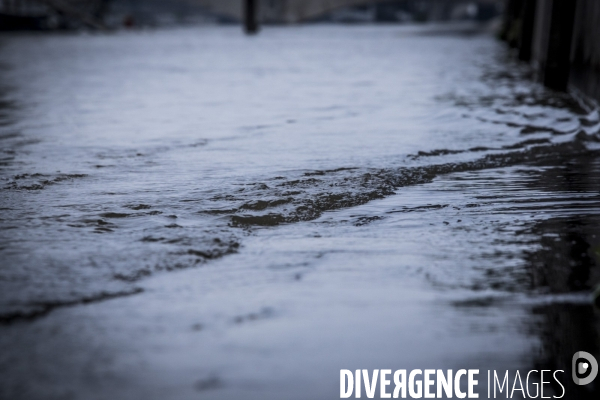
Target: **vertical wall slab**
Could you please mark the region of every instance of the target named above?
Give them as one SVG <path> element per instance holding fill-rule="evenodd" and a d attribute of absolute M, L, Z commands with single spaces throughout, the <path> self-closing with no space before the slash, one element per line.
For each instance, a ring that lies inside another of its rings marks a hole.
<path fill-rule="evenodd" d="M 535 7 L 535 22 L 533 32 L 532 50 L 531 54 L 533 63 L 539 78 L 547 86 L 559 90 L 566 90 L 569 80 L 571 49 L 575 12 L 577 0 L 537 0 Z"/>
<path fill-rule="evenodd" d="M 577 0 L 553 0 L 551 8 L 551 20 L 548 41 L 547 56 L 544 71 L 543 81 L 546 86 L 559 90 L 566 90 L 569 81 L 571 49 L 575 12 Z"/>
<path fill-rule="evenodd" d="M 536 9 L 536 0 L 525 0 L 521 12 L 521 24 L 519 42 L 519 59 L 526 61 L 530 61 L 532 56 L 532 46 L 534 30 L 534 25 Z"/>
<path fill-rule="evenodd" d="M 535 13 L 533 32 L 531 58 L 532 64 L 540 81 L 543 77 L 543 72 L 546 63 L 548 43 L 551 11 L 552 5 L 552 0 L 536 0 Z"/>
<path fill-rule="evenodd" d="M 575 15 L 575 20 L 571 50 L 571 71 L 569 84 L 581 91 L 585 94 L 600 101 L 600 1 L 596 0 L 578 0 Z"/>

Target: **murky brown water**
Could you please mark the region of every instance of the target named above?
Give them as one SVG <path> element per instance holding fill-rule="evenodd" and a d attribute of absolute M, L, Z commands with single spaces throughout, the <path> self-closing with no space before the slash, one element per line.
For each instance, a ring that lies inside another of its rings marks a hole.
<path fill-rule="evenodd" d="M 429 27 L 322 26 L 273 27 L 252 38 L 243 37 L 237 28 L 213 27 L 96 35 L 4 36 L 0 38 L 1 257 L 0 282 L 0 397 L 14 399 L 52 399 L 339 398 L 339 369 L 392 368 L 570 369 L 571 354 L 582 349 L 598 356 L 598 316 L 589 294 L 599 282 L 600 240 L 600 116 L 594 106 L 564 94 L 551 92 L 532 82 L 529 71 L 492 37 Z M 595 398 L 598 386 L 578 387 L 564 379 L 569 398 Z"/>

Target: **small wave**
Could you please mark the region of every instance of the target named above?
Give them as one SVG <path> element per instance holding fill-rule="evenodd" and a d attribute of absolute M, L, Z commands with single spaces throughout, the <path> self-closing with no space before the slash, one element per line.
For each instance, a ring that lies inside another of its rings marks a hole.
<path fill-rule="evenodd" d="M 33 303 L 29 304 L 29 309 L 26 311 L 18 311 L 0 314 L 0 324 L 8 325 L 20 321 L 30 321 L 45 316 L 57 308 L 61 308 L 100 302 L 116 298 L 129 296 L 142 293 L 144 289 L 138 288 L 131 289 L 133 290 L 118 292 L 104 292 L 89 296 L 85 296 L 75 300 L 67 301 L 50 301 Z"/>
<path fill-rule="evenodd" d="M 247 191 L 233 198 L 225 196 L 219 197 L 220 208 L 205 211 L 230 216 L 231 226 L 275 226 L 280 224 L 312 220 L 321 216 L 323 212 L 361 205 L 393 194 L 402 187 L 428 183 L 438 176 L 449 173 L 475 171 L 523 164 L 542 165 L 560 165 L 565 157 L 598 157 L 600 151 L 588 149 L 585 142 L 596 139 L 596 135 L 589 135 L 582 132 L 574 137 L 571 141 L 560 143 L 550 143 L 545 139 L 527 141 L 507 147 L 518 151 L 492 153 L 473 161 L 454 163 L 433 164 L 424 166 L 377 169 L 367 171 L 356 168 L 347 168 L 329 171 L 319 171 L 318 178 L 293 179 L 284 181 L 273 187 L 262 184 L 255 184 L 256 189 Z M 295 189 L 297 194 L 292 197 L 284 196 L 284 189 Z M 237 203 L 229 207 L 224 206 L 222 202 Z M 439 151 L 438 155 L 445 154 Z M 256 200 L 261 198 L 269 200 Z"/>
<path fill-rule="evenodd" d="M 25 190 L 32 191 L 41 190 L 53 185 L 66 181 L 71 181 L 87 177 L 87 174 L 60 174 L 55 176 L 39 173 L 35 173 L 31 174 L 25 174 L 15 175 L 4 188 L 8 190 Z"/>

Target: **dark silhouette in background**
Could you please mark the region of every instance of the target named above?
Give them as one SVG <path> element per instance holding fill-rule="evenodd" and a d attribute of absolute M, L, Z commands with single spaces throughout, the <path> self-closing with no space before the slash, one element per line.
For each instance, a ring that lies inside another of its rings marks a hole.
<path fill-rule="evenodd" d="M 24 29 L 29 30 L 78 29 L 84 27 L 96 29 L 122 27 L 126 16 L 135 19 L 137 25 L 160 25 L 160 19 L 167 15 L 174 16 L 179 23 L 193 16 L 202 16 L 201 20 L 222 23 L 242 23 L 247 33 L 254 33 L 260 24 L 277 24 L 310 21 L 324 21 L 354 23 L 365 22 L 369 23 L 376 22 L 394 23 L 460 20 L 468 19 L 480 21 L 490 20 L 498 16 L 502 11 L 504 0 L 284 0 L 122 0 L 0 0 L 1 30 Z"/>
<path fill-rule="evenodd" d="M 257 9 L 257 0 L 244 0 L 244 26 L 246 34 L 255 34 L 258 32 Z"/>
<path fill-rule="evenodd" d="M 593 98 L 600 99 L 600 27 L 600 2 L 593 0 L 564 1 L 560 0 L 507 0 L 505 9 L 503 26 L 499 36 L 510 45 L 518 49 L 519 59 L 530 62 L 539 80 L 552 89 L 563 91 L 573 89 Z"/>

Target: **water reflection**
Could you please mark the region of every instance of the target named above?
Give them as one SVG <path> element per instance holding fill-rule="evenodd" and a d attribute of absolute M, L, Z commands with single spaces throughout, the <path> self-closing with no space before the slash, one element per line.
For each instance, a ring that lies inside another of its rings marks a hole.
<path fill-rule="evenodd" d="M 532 169 L 521 171 L 530 177 L 520 182 L 530 190 L 530 197 L 525 200 L 530 211 L 541 212 L 541 217 L 538 221 L 526 224 L 526 228 L 517 230 L 513 242 L 525 246 L 522 256 L 523 264 L 517 267 L 500 269 L 492 268 L 487 270 L 486 278 L 479 283 L 478 288 L 489 287 L 528 296 L 524 298 L 481 298 L 456 304 L 461 307 L 468 306 L 492 310 L 505 307 L 523 307 L 530 313 L 530 317 L 522 321 L 524 329 L 531 335 L 539 340 L 539 346 L 527 369 L 565 370 L 562 382 L 569 399 L 596 399 L 600 391 L 600 385 L 596 382 L 586 386 L 575 385 L 571 378 L 571 360 L 576 351 L 586 351 L 600 359 L 600 309 L 593 304 L 591 293 L 600 283 L 600 228 L 598 183 L 600 179 L 600 158 L 592 156 L 572 157 L 567 152 L 549 165 L 547 161 L 535 164 L 544 165 L 543 169 Z M 562 388 L 553 381 L 552 388 L 555 394 L 561 394 Z M 524 203 L 517 208 L 522 212 Z"/>
<path fill-rule="evenodd" d="M 600 283 L 600 220 L 597 215 L 581 214 L 576 217 L 550 219 L 535 225 L 531 231 L 538 236 L 538 251 L 526 252 L 527 267 L 531 273 L 531 284 L 534 289 L 548 291 L 552 293 L 574 293 L 583 291 L 588 294 L 582 299 L 573 303 L 557 301 L 531 308 L 535 323 L 531 328 L 531 333 L 539 337 L 541 342 L 540 351 L 535 359 L 533 367 L 539 369 L 565 369 L 565 377 L 562 381 L 569 399 L 596 399 L 600 391 L 600 386 L 597 381 L 585 386 L 576 386 L 570 378 L 572 373 L 571 359 L 577 351 L 585 351 L 599 358 L 600 354 L 600 311 L 592 302 L 590 291 Z M 560 387 L 553 387 L 560 394 Z M 586 175 L 598 179 L 597 175 Z M 577 174 L 578 179 L 585 175 Z"/>
<path fill-rule="evenodd" d="M 600 281 L 600 272 L 598 260 L 598 250 L 600 242 L 599 218 L 594 215 L 583 215 L 579 217 L 574 217 L 551 219 L 537 224 L 531 229 L 531 233 L 538 235 L 539 241 L 533 245 L 540 250 L 527 252 L 525 258 L 527 267 L 531 274 L 531 284 L 533 289 L 542 289 L 552 293 L 568 293 L 582 291 L 591 291 Z"/>
<path fill-rule="evenodd" d="M 600 392 L 600 386 L 597 380 L 586 386 L 577 386 L 571 378 L 572 374 L 571 360 L 574 354 L 579 351 L 586 351 L 598 358 L 600 354 L 599 340 L 600 336 L 600 313 L 590 304 L 570 304 L 557 302 L 532 308 L 532 319 L 536 322 L 532 327 L 532 333 L 541 339 L 539 353 L 534 357 L 532 368 L 537 369 L 565 370 L 564 377 L 561 381 L 567 394 L 566 399 L 597 399 Z M 554 382 L 553 390 L 557 393 L 561 393 L 562 389 Z"/>

